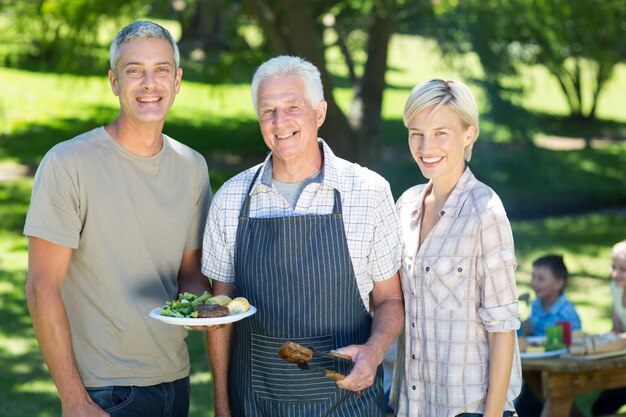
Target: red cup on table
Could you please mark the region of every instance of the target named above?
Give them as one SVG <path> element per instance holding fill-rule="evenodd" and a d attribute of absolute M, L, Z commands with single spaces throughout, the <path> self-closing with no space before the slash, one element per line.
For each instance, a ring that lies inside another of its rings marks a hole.
<path fill-rule="evenodd" d="M 556 323 L 555 321 L 555 326 L 561 326 L 563 329 L 563 341 L 564 345 L 568 347 L 571 345 L 572 341 L 572 335 L 571 322 L 569 321 L 557 321 Z"/>

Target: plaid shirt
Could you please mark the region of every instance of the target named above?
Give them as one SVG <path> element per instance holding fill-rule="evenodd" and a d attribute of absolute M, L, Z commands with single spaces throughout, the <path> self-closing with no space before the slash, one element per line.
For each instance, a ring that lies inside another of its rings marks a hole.
<path fill-rule="evenodd" d="M 515 331 L 519 326 L 516 283 L 514 273 L 516 266 L 511 228 L 500 200 L 490 188 L 479 182 L 467 167 L 441 211 L 439 220 L 419 248 L 421 213 L 424 192 L 431 184 L 415 186 L 405 192 L 397 203 L 404 244 L 401 278 L 405 300 L 405 331 L 398 347 L 398 368 L 394 380 L 394 401 L 398 416 L 416 416 L 451 417 L 461 413 L 484 413 L 489 373 L 489 349 L 487 333 Z M 504 410 L 514 410 L 513 399 L 518 396 L 521 385 L 521 369 L 518 349 L 516 342 L 512 373 Z"/>
<path fill-rule="evenodd" d="M 332 213 L 335 189 L 340 191 L 347 242 L 357 283 L 365 307 L 369 312 L 369 294 L 373 288 L 374 282 L 386 280 L 396 273 L 400 267 L 401 247 L 399 227 L 393 199 L 388 182 L 379 175 L 363 167 L 336 157 L 323 140 L 319 139 L 320 147 L 324 155 L 324 162 L 321 181 L 307 185 L 299 198 L 295 209 L 289 204 L 272 184 L 272 162 L 270 153 L 264 162 L 233 177 L 220 188 L 212 201 L 205 229 L 202 260 L 202 272 L 212 279 L 231 283 L 235 281 L 234 262 L 235 245 L 240 209 L 255 173 L 260 166 L 261 172 L 250 192 L 251 197 L 250 218 L 263 218 Z"/>

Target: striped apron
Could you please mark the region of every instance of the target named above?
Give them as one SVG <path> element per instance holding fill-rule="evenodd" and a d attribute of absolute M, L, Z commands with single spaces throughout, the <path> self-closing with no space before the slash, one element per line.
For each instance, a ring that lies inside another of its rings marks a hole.
<path fill-rule="evenodd" d="M 348 249 L 343 222 L 340 193 L 335 189 L 333 213 L 328 215 L 312 215 L 272 218 L 249 218 L 251 185 L 241 209 L 236 240 L 235 266 L 236 280 L 234 296 L 245 296 L 258 310 L 256 314 L 235 324 L 231 354 L 229 380 L 230 399 L 233 417 L 321 417 L 325 416 L 348 417 L 384 416 L 382 380 L 382 367 L 379 366 L 374 384 L 358 397 L 351 391 L 339 389 L 334 381 L 315 370 L 303 370 L 279 357 L 278 349 L 286 341 L 291 341 L 323 351 L 327 351 L 352 344 L 364 344 L 371 332 L 371 319 L 360 297 Z M 325 368 L 348 375 L 353 365 L 349 361 L 315 357 L 308 363 L 313 368 Z"/>

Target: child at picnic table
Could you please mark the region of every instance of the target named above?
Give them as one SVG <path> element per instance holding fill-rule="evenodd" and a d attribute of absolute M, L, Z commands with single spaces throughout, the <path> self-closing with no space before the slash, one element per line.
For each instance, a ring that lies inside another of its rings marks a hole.
<path fill-rule="evenodd" d="M 533 263 L 533 269 L 531 283 L 536 298 L 531 305 L 531 313 L 529 318 L 523 322 L 520 331 L 523 336 L 545 336 L 546 332 L 546 327 L 553 326 L 558 322 L 569 321 L 573 330 L 581 330 L 581 322 L 573 304 L 566 298 L 565 291 L 569 273 L 561 255 L 548 254 L 537 259 Z M 524 383 L 521 393 L 514 403 L 519 417 L 525 417 L 540 416 L 543 405 L 541 400 L 534 395 Z M 527 344 L 526 338 L 522 337 L 520 341 L 520 350 L 524 351 Z"/>
<path fill-rule="evenodd" d="M 565 289 L 568 279 L 568 271 L 562 256 L 550 254 L 539 258 L 534 261 L 531 283 L 536 299 L 532 302 L 530 317 L 522 323 L 521 330 L 523 336 L 546 336 L 546 327 L 551 326 L 560 321 L 570 321 L 572 330 L 581 330 L 581 322 L 573 304 L 566 298 Z"/>
<path fill-rule="evenodd" d="M 612 246 L 612 258 L 610 287 L 613 299 L 612 307 L 613 325 L 612 331 L 616 333 L 622 333 L 626 331 L 626 293 L 624 289 L 626 286 L 626 239 Z M 615 414 L 623 405 L 626 405 L 626 387 L 604 390 L 592 406 L 592 412 L 593 416 L 598 416 Z"/>

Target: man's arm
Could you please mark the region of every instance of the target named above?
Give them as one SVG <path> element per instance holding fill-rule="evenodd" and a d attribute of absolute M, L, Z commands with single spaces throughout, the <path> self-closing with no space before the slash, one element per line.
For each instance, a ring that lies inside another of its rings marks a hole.
<path fill-rule="evenodd" d="M 215 326 L 193 327 L 197 330 L 206 331 L 206 338 L 207 352 L 213 377 L 215 417 L 230 417 L 230 408 L 228 396 L 228 365 L 230 349 L 230 339 L 232 331 L 232 326 Z M 232 296 L 233 286 L 215 280 L 212 288 L 207 277 L 202 274 L 200 266 L 201 250 L 184 251 L 179 274 L 179 292 L 188 292 L 199 295 L 205 291 L 210 291 L 214 295 L 225 295 Z"/>
<path fill-rule="evenodd" d="M 29 246 L 28 277 L 26 287 L 26 292 L 29 310 L 31 315 L 36 336 L 43 355 L 57 388 L 62 405 L 63 417 L 86 416 L 105 417 L 109 415 L 95 405 L 88 395 L 80 377 L 73 352 L 69 322 L 60 291 L 61 285 L 67 272 L 72 254 L 72 249 L 58 245 L 39 238 L 29 237 Z"/>
<path fill-rule="evenodd" d="M 507 332 L 488 332 L 488 341 L 490 354 L 489 363 L 489 384 L 487 394 L 484 417 L 491 417 L 502 416 L 509 386 L 512 366 L 515 340 L 515 331 Z"/>
<path fill-rule="evenodd" d="M 337 350 L 337 352 L 351 356 L 354 363 L 353 369 L 347 377 L 337 384 L 342 388 L 357 391 L 363 390 L 373 384 L 377 368 L 382 362 L 387 351 L 402 329 L 404 322 L 404 302 L 398 272 L 387 280 L 374 282 L 374 286 L 370 296 L 370 302 L 374 313 L 370 337 L 364 345 L 353 345 Z"/>
<path fill-rule="evenodd" d="M 178 274 L 178 284 L 180 293 L 187 292 L 197 295 L 201 295 L 205 291 L 211 291 L 211 286 L 207 277 L 202 274 L 200 267 L 201 249 L 196 249 L 194 250 L 187 250 L 183 252 L 181 263 Z"/>
<path fill-rule="evenodd" d="M 233 327 L 231 324 L 224 326 L 216 326 L 207 332 L 207 341 L 209 361 L 213 376 L 215 417 L 230 417 L 231 413 L 229 400 L 228 385 L 228 373 L 231 342 Z M 233 284 L 213 280 L 213 295 L 226 295 L 232 298 L 233 292 Z"/>

